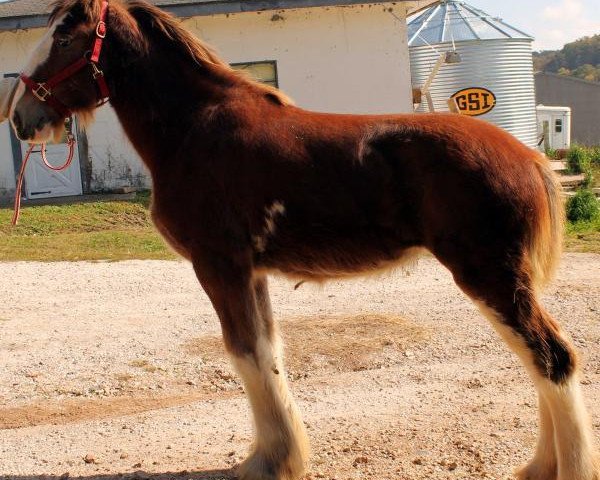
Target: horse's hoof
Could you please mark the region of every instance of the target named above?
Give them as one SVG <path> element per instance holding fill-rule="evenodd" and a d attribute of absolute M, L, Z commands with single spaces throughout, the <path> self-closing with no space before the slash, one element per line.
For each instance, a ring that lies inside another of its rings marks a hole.
<path fill-rule="evenodd" d="M 574 466 L 571 465 L 565 472 L 562 468 L 557 480 L 600 480 L 600 455 L 593 453 L 591 453 L 586 456 L 582 456 L 579 463 Z"/>
<path fill-rule="evenodd" d="M 557 468 L 554 466 L 534 461 L 520 468 L 515 473 L 516 480 L 557 480 Z"/>
<path fill-rule="evenodd" d="M 238 474 L 239 480 L 297 480 L 301 478 L 304 473 L 304 467 L 301 462 L 294 462 L 292 458 L 287 458 L 280 460 L 274 460 L 261 452 L 255 451 L 242 463 L 238 469 Z"/>

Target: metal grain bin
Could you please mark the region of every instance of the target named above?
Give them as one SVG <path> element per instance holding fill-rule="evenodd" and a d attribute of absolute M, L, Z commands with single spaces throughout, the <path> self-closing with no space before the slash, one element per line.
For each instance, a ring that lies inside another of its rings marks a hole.
<path fill-rule="evenodd" d="M 413 88 L 420 89 L 430 79 L 436 63 L 445 52 L 456 50 L 461 58 L 459 63 L 443 64 L 433 79 L 429 91 L 436 111 L 449 111 L 448 100 L 455 98 L 462 113 L 480 117 L 501 127 L 513 134 L 528 146 L 535 147 L 537 142 L 537 125 L 532 52 L 533 37 L 461 1 L 447 0 L 433 5 L 409 19 L 408 29 Z M 428 111 L 427 103 L 423 102 L 417 111 Z"/>

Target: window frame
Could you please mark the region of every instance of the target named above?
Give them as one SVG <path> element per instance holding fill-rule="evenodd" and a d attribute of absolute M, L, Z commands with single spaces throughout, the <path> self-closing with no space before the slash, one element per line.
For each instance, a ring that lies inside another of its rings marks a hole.
<path fill-rule="evenodd" d="M 230 63 L 231 67 L 238 70 L 243 71 L 243 68 L 235 68 L 237 67 L 257 65 L 265 64 L 273 66 L 274 74 L 274 80 L 275 85 L 257 80 L 261 83 L 272 86 L 275 88 L 279 89 L 279 85 L 278 62 L 275 60 L 260 60 L 258 61 L 236 62 Z"/>
<path fill-rule="evenodd" d="M 557 133 L 563 133 L 564 127 L 564 123 L 562 118 L 556 118 L 554 122 L 554 132 Z"/>

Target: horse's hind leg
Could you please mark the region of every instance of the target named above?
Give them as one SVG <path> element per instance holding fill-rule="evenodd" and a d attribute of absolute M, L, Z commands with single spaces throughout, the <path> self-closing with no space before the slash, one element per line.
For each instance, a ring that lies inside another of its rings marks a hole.
<path fill-rule="evenodd" d="M 595 457 L 592 432 L 581 394 L 577 372 L 575 350 L 558 325 L 540 305 L 532 288 L 526 262 L 512 268 L 508 266 L 515 260 L 499 259 L 486 265 L 495 265 L 487 270 L 478 258 L 477 269 L 455 264 L 450 267 L 458 284 L 475 302 L 502 337 L 523 362 L 535 384 L 540 402 L 540 424 L 541 432 L 536 454 L 532 462 L 520 470 L 516 476 L 521 480 L 600 480 L 600 471 Z"/>
<path fill-rule="evenodd" d="M 280 344 L 272 316 L 265 277 L 254 278 L 251 269 L 245 265 L 236 265 L 230 260 L 216 260 L 214 256 L 208 261 L 203 258 L 194 260 L 194 267 L 200 281 L 210 298 L 221 321 L 225 346 L 242 380 L 253 412 L 256 438 L 251 456 L 239 467 L 240 480 L 297 480 L 304 472 L 308 454 L 308 441 L 301 418 L 289 393 L 283 365 Z"/>
<path fill-rule="evenodd" d="M 529 464 L 521 468 L 517 473 L 517 477 L 521 479 L 528 479 L 532 480 L 536 479 L 555 479 L 558 471 L 558 466 L 554 436 L 554 426 L 549 405 L 546 399 L 540 394 L 538 395 L 539 413 L 539 434 L 537 446 L 534 458 Z"/>

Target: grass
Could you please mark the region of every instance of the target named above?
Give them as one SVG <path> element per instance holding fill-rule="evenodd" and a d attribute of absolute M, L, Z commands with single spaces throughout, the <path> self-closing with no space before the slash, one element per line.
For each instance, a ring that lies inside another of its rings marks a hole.
<path fill-rule="evenodd" d="M 0 261 L 75 261 L 79 260 L 98 261 L 114 261 L 134 259 L 173 259 L 177 258 L 153 227 L 148 209 L 150 198 L 148 193 L 140 193 L 132 201 L 103 201 L 92 203 L 76 203 L 68 205 L 25 207 L 22 212 L 20 223 L 16 228 L 10 225 L 12 208 L 0 208 Z M 566 246 L 567 251 L 600 253 L 600 218 L 590 222 L 567 225 Z"/>
<path fill-rule="evenodd" d="M 597 187 L 600 188 L 600 164 L 593 164 L 591 168 L 593 177 L 593 187 Z"/>
<path fill-rule="evenodd" d="M 575 252 L 600 253 L 600 216 L 593 220 L 588 222 L 568 223 L 566 228 L 565 249 L 568 251 Z"/>
<path fill-rule="evenodd" d="M 130 259 L 172 259 L 176 257 L 153 227 L 148 208 L 150 199 L 148 193 L 140 193 L 131 201 L 113 201 L 89 203 L 78 203 L 56 206 L 40 206 L 26 207 L 22 210 L 19 225 L 13 228 L 10 224 L 12 208 L 0 208 L 0 261 L 54 261 L 105 260 L 114 261 Z"/>
<path fill-rule="evenodd" d="M 587 222 L 568 223 L 566 228 L 565 249 L 572 252 L 577 252 L 600 253 L 600 216 L 595 219 Z M 592 187 L 596 187 L 600 188 L 600 164 L 594 161 L 591 166 L 593 181 Z"/>

